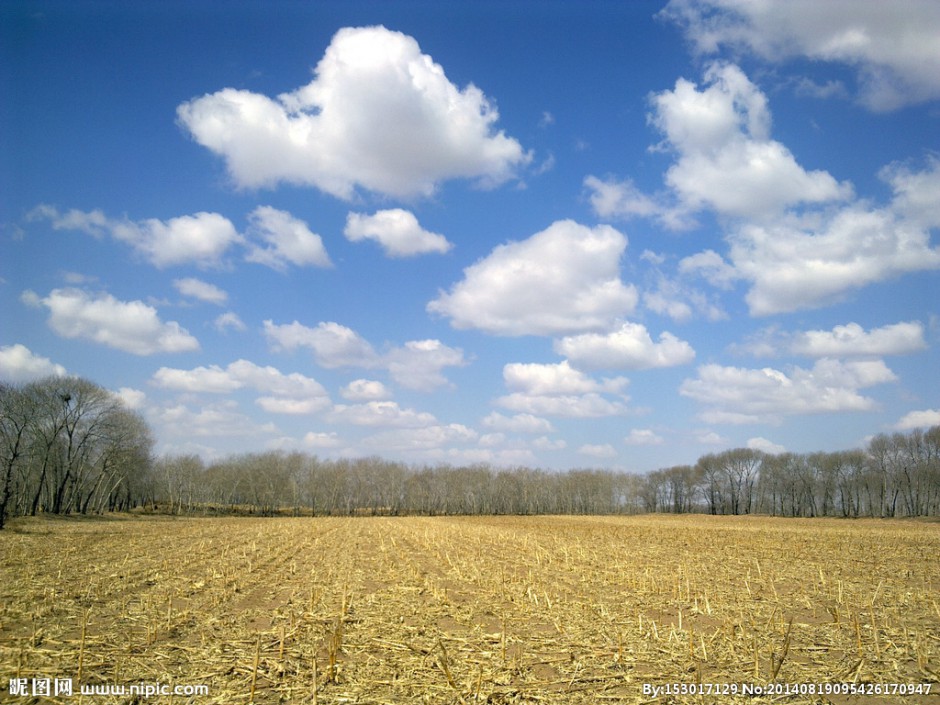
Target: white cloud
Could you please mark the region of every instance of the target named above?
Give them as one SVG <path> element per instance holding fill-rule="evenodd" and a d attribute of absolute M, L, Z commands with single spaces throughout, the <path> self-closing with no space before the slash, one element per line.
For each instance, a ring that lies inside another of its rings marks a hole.
<path fill-rule="evenodd" d="M 793 82 L 794 92 L 799 96 L 806 96 L 819 99 L 840 98 L 847 98 L 849 94 L 845 86 L 841 81 L 835 80 L 830 80 L 824 83 L 818 83 L 807 77 L 801 77 Z"/>
<path fill-rule="evenodd" d="M 897 355 L 915 352 L 928 348 L 924 336 L 924 326 L 919 322 L 913 321 L 894 324 L 866 331 L 856 322 L 835 326 L 831 331 L 815 330 L 795 333 L 789 346 L 790 352 L 813 357 L 832 357 Z"/>
<path fill-rule="evenodd" d="M 609 444 L 586 444 L 581 446 L 577 451 L 581 454 L 600 459 L 609 459 L 617 456 L 617 451 Z"/>
<path fill-rule="evenodd" d="M 702 277 L 712 285 L 720 289 L 730 289 L 739 275 L 733 266 L 727 263 L 718 253 L 710 249 L 684 258 L 679 262 L 678 269 L 681 274 L 695 274 Z"/>
<path fill-rule="evenodd" d="M 312 351 L 317 364 L 326 368 L 335 368 L 348 366 L 370 368 L 379 366 L 379 356 L 368 342 L 352 329 L 334 322 L 320 322 L 315 329 L 308 327 L 296 321 L 290 324 L 277 325 L 267 319 L 263 324 L 266 337 L 277 348 L 290 351 L 299 348 L 306 348 Z"/>
<path fill-rule="evenodd" d="M 202 366 L 187 370 L 163 367 L 159 368 L 152 377 L 152 382 L 162 388 L 195 393 L 228 393 L 244 387 L 244 383 L 228 370 L 215 365 L 207 367 Z"/>
<path fill-rule="evenodd" d="M 335 423 L 348 423 L 359 426 L 376 427 L 411 428 L 424 428 L 434 425 L 438 422 L 432 414 L 408 409 L 402 409 L 395 401 L 370 401 L 362 404 L 348 405 L 336 405 L 328 418 Z"/>
<path fill-rule="evenodd" d="M 228 294 L 223 290 L 211 284 L 195 278 L 185 278 L 173 280 L 174 287 L 184 296 L 217 305 L 224 305 L 228 299 Z"/>
<path fill-rule="evenodd" d="M 619 261 L 627 245 L 626 237 L 609 226 L 587 227 L 569 220 L 555 222 L 547 229 L 523 241 L 498 246 L 486 257 L 464 270 L 464 279 L 429 303 L 427 311 L 451 317 L 452 326 L 462 329 L 474 328 L 498 335 L 561 335 L 607 327 L 613 320 L 633 311 L 638 298 L 635 287 L 626 285 L 620 280 Z"/>
<path fill-rule="evenodd" d="M 219 332 L 225 332 L 229 329 L 241 332 L 247 329 L 246 325 L 236 313 L 232 312 L 227 312 L 220 315 L 214 320 L 213 325 Z"/>
<path fill-rule="evenodd" d="M 896 430 L 907 431 L 917 429 L 924 429 L 940 425 L 940 409 L 928 409 L 924 410 L 912 411 L 902 417 L 895 426 Z"/>
<path fill-rule="evenodd" d="M 886 280 L 906 273 L 940 268 L 940 247 L 930 248 L 930 233 L 916 224 L 899 218 L 888 209 L 870 209 L 859 203 L 816 218 L 805 218 L 806 223 L 793 218 L 784 218 L 775 223 L 745 225 L 730 235 L 731 259 L 740 275 L 753 283 L 745 298 L 753 315 L 766 315 L 816 307 L 839 300 L 850 290 Z"/>
<path fill-rule="evenodd" d="M 675 202 L 675 199 L 660 193 L 652 195 L 643 193 L 631 179 L 618 179 L 612 175 L 603 180 L 591 174 L 584 179 L 584 186 L 589 192 L 589 199 L 594 213 L 599 217 L 605 219 L 620 219 L 627 220 L 639 217 L 655 220 L 665 228 L 674 231 L 687 230 L 695 226 L 696 222 L 687 208 Z"/>
<path fill-rule="evenodd" d="M 627 218 L 639 216 L 648 218 L 659 215 L 662 209 L 653 198 L 641 192 L 631 180 L 619 180 L 612 178 L 604 180 L 590 174 L 584 180 L 584 186 L 591 191 L 589 199 L 595 213 L 602 218 Z"/>
<path fill-rule="evenodd" d="M 721 445 L 728 445 L 730 441 L 724 437 L 720 436 L 717 432 L 705 430 L 696 433 L 695 438 L 698 442 L 707 445 L 712 445 L 716 446 Z"/>
<path fill-rule="evenodd" d="M 76 288 L 54 289 L 47 297 L 41 299 L 32 292 L 24 292 L 23 301 L 46 307 L 50 313 L 48 321 L 50 328 L 59 335 L 66 338 L 82 338 L 133 354 L 140 355 L 193 351 L 199 349 L 199 342 L 175 321 L 163 323 L 159 318 L 156 309 L 140 301 L 123 302 L 106 293 L 90 294 Z"/>
<path fill-rule="evenodd" d="M 940 187 L 940 160 L 931 157 L 921 172 L 895 163 L 881 170 L 880 176 L 895 192 L 889 207 L 878 208 L 854 197 L 850 183 L 839 183 L 825 171 L 805 171 L 786 147 L 770 138 L 770 114 L 766 97 L 736 65 L 713 63 L 706 68 L 704 88 L 680 78 L 674 89 L 654 95 L 651 121 L 666 137 L 665 143 L 678 155 L 665 177 L 680 205 L 689 215 L 707 208 L 725 219 L 730 250 L 727 259 L 709 249 L 680 261 L 679 273 L 699 275 L 718 288 L 729 290 L 738 278 L 751 284 L 745 297 L 752 315 L 766 315 L 817 307 L 840 300 L 852 290 L 907 273 L 940 268 L 940 247 L 931 247 L 930 229 L 940 225 L 940 209 L 934 195 Z M 664 281 L 658 290 L 644 294 L 646 307 L 680 321 L 690 318 L 693 310 L 677 283 Z"/>
<path fill-rule="evenodd" d="M 65 367 L 52 361 L 45 357 L 34 353 L 21 343 L 0 347 L 0 380 L 15 384 L 20 384 L 33 381 L 48 376 L 63 376 L 67 374 Z"/>
<path fill-rule="evenodd" d="M 427 391 L 447 385 L 448 381 L 441 372 L 444 367 L 467 365 L 462 351 L 448 346 L 435 339 L 406 342 L 403 346 L 391 347 L 384 355 L 376 352 L 372 345 L 353 330 L 334 322 L 321 322 L 313 329 L 295 321 L 291 324 L 277 325 L 270 321 L 264 321 L 264 329 L 266 335 L 275 348 L 290 350 L 303 347 L 311 350 L 317 363 L 325 368 L 358 367 L 370 369 L 386 369 L 394 381 L 406 388 Z"/>
<path fill-rule="evenodd" d="M 172 439 L 188 440 L 197 437 L 253 438 L 278 432 L 273 424 L 259 424 L 237 410 L 238 404 L 233 401 L 225 401 L 217 404 L 206 405 L 194 410 L 183 404 L 179 404 L 151 410 L 148 419 L 153 421 L 158 430 L 158 436 L 166 443 L 173 445 Z"/>
<path fill-rule="evenodd" d="M 656 288 L 643 292 L 643 303 L 646 308 L 658 314 L 666 316 L 677 322 L 685 322 L 691 319 L 694 313 L 691 304 L 682 299 L 688 298 L 686 290 L 679 283 L 664 276 L 657 278 Z"/>
<path fill-rule="evenodd" d="M 940 199 L 936 198 L 940 190 L 940 157 L 932 155 L 927 159 L 925 169 L 916 172 L 907 165 L 895 163 L 883 168 L 879 173 L 880 178 L 892 187 L 894 195 L 891 206 L 892 210 L 908 222 L 915 223 L 925 229 L 940 227 Z"/>
<path fill-rule="evenodd" d="M 264 394 L 255 401 L 267 412 L 286 414 L 309 414 L 324 410 L 331 405 L 328 393 L 322 385 L 313 379 L 297 373 L 285 374 L 270 366 L 262 367 L 241 358 L 224 368 L 214 365 L 186 370 L 162 367 L 152 377 L 153 384 L 163 388 L 192 393 L 229 393 L 244 388 L 251 388 Z"/>
<path fill-rule="evenodd" d="M 707 423 L 732 423 L 777 422 L 781 416 L 871 410 L 876 406 L 874 400 L 859 394 L 859 390 L 898 379 L 882 360 L 844 362 L 827 358 L 817 360 L 812 369 L 793 367 L 786 372 L 771 368 L 749 369 L 710 364 L 699 367 L 697 378 L 684 380 L 680 387 L 679 394 L 694 399 L 709 408 L 701 416 Z"/>
<path fill-rule="evenodd" d="M 835 326 L 830 330 L 819 330 L 784 332 L 773 326 L 760 330 L 741 345 L 735 345 L 731 348 L 759 357 L 771 357 L 786 353 L 811 357 L 866 357 L 911 354 L 928 348 L 924 335 L 924 324 L 915 321 L 887 325 L 867 331 L 860 325 L 854 322 Z"/>
<path fill-rule="evenodd" d="M 499 114 L 477 87 L 470 85 L 460 90 L 447 79 L 442 68 L 421 51 L 414 38 L 379 27 L 339 29 L 317 66 L 312 83 L 274 99 L 245 90 L 228 88 L 181 104 L 176 111 L 180 122 L 197 142 L 223 157 L 233 181 L 242 188 L 270 187 L 282 182 L 312 186 L 343 199 L 351 199 L 357 187 L 396 197 L 431 195 L 440 181 L 456 178 L 476 179 L 488 186 L 512 179 L 515 170 L 531 160 L 517 141 L 494 129 Z"/>
<path fill-rule="evenodd" d="M 219 266 L 226 251 L 234 244 L 241 242 L 242 238 L 228 219 L 216 213 L 201 212 L 191 215 L 186 215 L 163 221 L 154 218 L 136 222 L 125 219 L 114 219 L 106 217 L 100 210 L 86 212 L 71 210 L 63 214 L 54 206 L 40 205 L 27 215 L 30 220 L 48 219 L 55 230 L 79 230 L 100 238 L 106 234 L 128 245 L 158 268 L 188 264 L 204 267 Z"/>
<path fill-rule="evenodd" d="M 940 44 L 936 41 L 940 28 L 940 7 L 932 0 L 909 0 L 901 6 L 880 0 L 788 0 L 784 2 L 745 2 L 741 0 L 672 0 L 662 14 L 679 23 L 699 53 L 715 53 L 723 46 L 735 52 L 747 50 L 768 61 L 777 62 L 796 57 L 843 64 L 857 71 L 861 102 L 873 110 L 890 110 L 906 105 L 940 98 Z"/>
<path fill-rule="evenodd" d="M 540 433 L 551 433 L 555 430 L 550 422 L 546 419 L 529 414 L 517 414 L 511 417 L 507 417 L 497 412 L 492 412 L 483 419 L 482 423 L 484 427 L 506 432 L 531 434 Z"/>
<path fill-rule="evenodd" d="M 110 219 L 99 208 L 88 212 L 75 209 L 71 209 L 63 213 L 56 207 L 50 204 L 40 204 L 31 210 L 26 216 L 26 221 L 49 220 L 54 230 L 74 230 L 83 232 L 99 239 L 109 233 L 114 222 Z"/>
<path fill-rule="evenodd" d="M 138 224 L 124 223 L 118 225 L 112 230 L 115 237 L 128 243 L 141 252 L 158 268 L 191 263 L 202 266 L 218 266 L 222 256 L 233 243 L 240 242 L 241 238 L 230 221 L 219 214 L 202 212 L 189 216 L 182 216 L 165 221 L 150 218 Z"/>
<path fill-rule="evenodd" d="M 254 402 L 265 411 L 271 413 L 294 415 L 307 415 L 317 413 L 329 407 L 331 402 L 327 396 L 320 396 L 304 398 L 293 398 L 270 396 L 260 396 Z"/>
<path fill-rule="evenodd" d="M 646 369 L 687 364 L 695 358 L 695 352 L 689 344 L 668 332 L 660 333 L 658 344 L 652 340 L 645 326 L 637 323 L 625 322 L 616 330 L 607 334 L 589 333 L 563 338 L 554 342 L 554 351 L 566 357 L 575 365 L 591 369 Z"/>
<path fill-rule="evenodd" d="M 612 401 L 596 393 L 589 393 L 578 395 L 534 395 L 516 392 L 495 399 L 496 404 L 511 411 L 540 415 L 576 418 L 593 418 L 618 415 L 626 413 L 627 407 L 619 401 Z"/>
<path fill-rule="evenodd" d="M 442 235 L 424 230 L 412 212 L 401 209 L 380 210 L 371 216 L 358 213 L 349 213 L 344 231 L 345 237 L 353 243 L 368 239 L 378 242 L 389 257 L 409 257 L 423 254 L 436 253 L 442 254 L 447 252 L 454 246 Z"/>
<path fill-rule="evenodd" d="M 665 91 L 653 97 L 652 123 L 665 134 L 667 142 L 678 152 L 678 159 L 666 173 L 666 181 L 690 213 L 708 207 L 721 214 L 736 217 L 762 218 L 777 215 L 787 207 L 802 203 L 823 203 L 847 198 L 852 194 L 851 185 L 839 183 L 825 171 L 805 171 L 786 147 L 770 138 L 770 116 L 765 95 L 735 65 L 714 63 L 705 70 L 706 87 L 701 90 L 692 82 L 679 78 L 673 91 Z"/>
<path fill-rule="evenodd" d="M 407 341 L 404 346 L 390 349 L 383 359 L 383 365 L 398 384 L 406 388 L 424 391 L 429 391 L 441 386 L 447 386 L 449 381 L 440 373 L 443 368 L 453 366 L 464 366 L 466 362 L 460 349 L 452 348 L 436 340 Z"/>
<path fill-rule="evenodd" d="M 451 445 L 471 443 L 478 439 L 477 432 L 461 424 L 454 424 L 442 425 L 437 424 L 419 428 L 411 428 L 399 429 L 378 433 L 363 440 L 364 445 L 380 449 L 384 452 L 400 453 L 423 452 L 442 449 Z"/>
<path fill-rule="evenodd" d="M 552 439 L 546 436 L 542 436 L 532 441 L 532 446 L 538 450 L 553 451 L 565 449 L 567 447 L 567 443 L 562 439 Z"/>
<path fill-rule="evenodd" d="M 652 265 L 647 277 L 651 282 L 643 293 L 642 297 L 643 305 L 648 309 L 660 315 L 666 316 L 679 323 L 688 322 L 695 314 L 712 321 L 727 319 L 727 314 L 717 302 L 715 295 L 710 295 L 684 281 L 682 268 L 679 276 L 669 276 L 658 267 L 665 258 L 660 258 L 651 253 L 648 260 Z"/>
<path fill-rule="evenodd" d="M 632 429 L 628 435 L 624 439 L 624 443 L 628 445 L 634 445 L 638 446 L 649 445 L 660 445 L 664 442 L 664 438 L 660 436 L 650 429 Z"/>
<path fill-rule="evenodd" d="M 391 393 L 386 386 L 379 381 L 363 379 L 358 379 L 352 381 L 340 391 L 341 396 L 346 399 L 352 401 L 375 401 L 388 399 L 391 395 Z"/>
<path fill-rule="evenodd" d="M 126 387 L 122 387 L 117 390 L 117 395 L 128 409 L 139 410 L 143 408 L 147 398 L 145 392 L 132 388 Z"/>
<path fill-rule="evenodd" d="M 600 417 L 625 413 L 626 408 L 623 403 L 605 398 L 602 394 L 615 394 L 626 400 L 623 390 L 628 383 L 626 377 L 606 378 L 598 381 L 571 367 L 567 361 L 556 364 L 512 363 L 505 365 L 503 373 L 505 384 L 511 393 L 496 400 L 497 405 L 510 410 L 526 414 L 568 417 Z"/>
<path fill-rule="evenodd" d="M 628 379 L 621 377 L 609 379 L 598 382 L 584 373 L 571 367 L 567 360 L 556 364 L 522 363 L 510 363 L 505 365 L 503 372 L 504 380 L 508 389 L 534 395 L 586 394 L 595 392 L 606 393 L 618 393 L 627 385 Z"/>
<path fill-rule="evenodd" d="M 314 449 L 331 449 L 340 447 L 344 444 L 335 432 L 326 433 L 324 432 L 311 432 L 304 435 L 302 442 L 304 446 Z"/>
<path fill-rule="evenodd" d="M 786 452 L 786 448 L 769 440 L 762 437 L 755 437 L 747 440 L 746 445 L 747 448 L 760 451 L 769 454 L 776 455 Z"/>
<path fill-rule="evenodd" d="M 267 392 L 284 397 L 328 399 L 326 391 L 320 383 L 299 373 L 284 374 L 272 366 L 259 366 L 246 360 L 240 359 L 230 364 L 227 369 L 230 374 L 247 386 L 263 392 Z"/>
<path fill-rule="evenodd" d="M 503 433 L 499 432 L 497 433 L 490 433 L 479 436 L 478 445 L 485 447 L 494 447 L 499 446 L 505 443 L 507 436 Z"/>
<path fill-rule="evenodd" d="M 330 267 L 332 264 L 320 236 L 310 231 L 306 223 L 287 212 L 268 206 L 258 206 L 249 216 L 249 234 L 264 243 L 264 247 L 253 243 L 249 245 L 249 251 L 245 260 L 265 265 L 278 270 L 284 270 L 288 265 L 303 266 Z"/>

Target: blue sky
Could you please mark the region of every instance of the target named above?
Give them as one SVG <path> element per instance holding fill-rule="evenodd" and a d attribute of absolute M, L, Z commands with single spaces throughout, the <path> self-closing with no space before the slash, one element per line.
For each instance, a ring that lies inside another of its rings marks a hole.
<path fill-rule="evenodd" d="M 19 384 L 46 374 L 79 374 L 115 391 L 148 420 L 164 453 L 197 453 L 209 459 L 239 452 L 285 448 L 330 457 L 377 455 L 406 462 L 614 468 L 641 472 L 695 461 L 702 454 L 740 446 L 801 452 L 859 447 L 873 434 L 940 424 L 938 271 L 940 267 L 940 6 L 932 2 L 681 2 L 234 3 L 3 3 L 0 7 L 0 248 L 0 378 Z"/>

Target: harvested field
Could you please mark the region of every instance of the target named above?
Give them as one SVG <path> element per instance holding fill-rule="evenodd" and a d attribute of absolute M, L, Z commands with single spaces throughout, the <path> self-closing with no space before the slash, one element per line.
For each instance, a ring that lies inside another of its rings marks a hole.
<path fill-rule="evenodd" d="M 639 517 L 409 517 L 285 519 L 183 518 L 25 519 L 0 534 L 0 700 L 12 702 L 157 703 L 624 703 L 940 703 L 940 524 L 909 521 L 787 520 L 751 517 L 643 516 Z M 775 680 L 782 684 L 852 683 L 860 687 L 931 684 L 931 693 L 708 695 L 651 694 L 649 685 L 687 684 L 765 685 Z M 79 695 L 79 685 L 157 684 L 208 687 L 208 694 L 143 697 L 128 695 Z M 16 678 L 74 680 L 72 697 L 10 694 L 6 683 Z"/>

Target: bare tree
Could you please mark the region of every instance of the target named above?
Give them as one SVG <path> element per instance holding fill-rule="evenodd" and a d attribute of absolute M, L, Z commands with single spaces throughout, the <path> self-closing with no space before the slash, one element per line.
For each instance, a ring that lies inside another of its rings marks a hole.
<path fill-rule="evenodd" d="M 148 427 L 139 415 L 125 407 L 117 396 L 87 380 L 74 377 L 51 377 L 19 387 L 3 387 L 0 391 L 0 451 L 3 455 L 0 470 L 0 528 L 12 509 L 15 514 L 37 513 L 40 508 L 53 513 L 103 511 L 134 502 L 132 491 L 140 488 L 150 469 L 153 440 Z"/>

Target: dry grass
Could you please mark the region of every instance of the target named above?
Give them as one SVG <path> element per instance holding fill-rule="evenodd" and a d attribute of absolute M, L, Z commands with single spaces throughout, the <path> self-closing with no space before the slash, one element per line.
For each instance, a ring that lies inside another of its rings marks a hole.
<path fill-rule="evenodd" d="M 53 702 L 8 695 L 7 678 L 68 677 L 87 683 L 205 684 L 209 696 L 152 698 L 141 702 L 208 703 L 550 703 L 940 703 L 940 523 L 650 516 L 646 517 L 219 519 L 20 520 L 0 537 L 0 701 Z M 930 696 L 652 697 L 642 694 L 643 683 L 766 683 L 774 677 L 780 682 L 934 683 Z M 132 703 L 127 697 L 84 697 L 85 703 Z"/>

